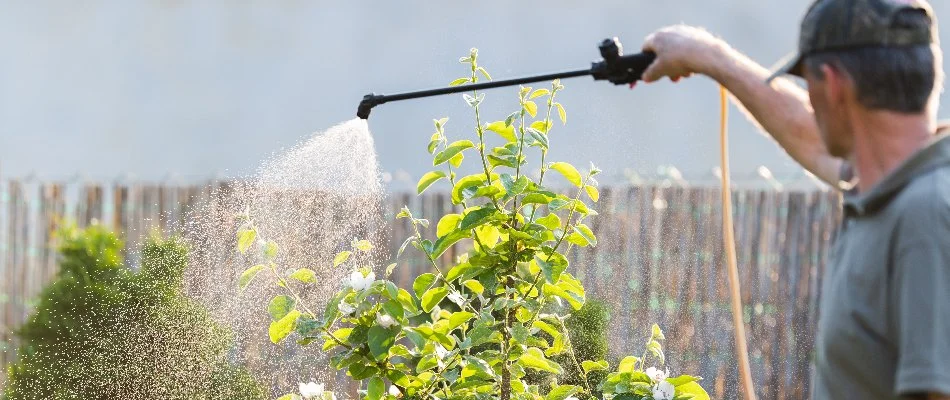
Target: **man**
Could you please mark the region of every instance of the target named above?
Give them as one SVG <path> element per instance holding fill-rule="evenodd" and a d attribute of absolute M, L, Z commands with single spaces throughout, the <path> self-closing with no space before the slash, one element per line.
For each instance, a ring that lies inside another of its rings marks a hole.
<path fill-rule="evenodd" d="M 673 82 L 696 73 L 706 75 L 724 85 L 767 132 L 802 166 L 821 179 L 844 190 L 843 221 L 824 275 L 816 347 L 813 399 L 950 399 L 950 136 L 937 132 L 936 113 L 943 78 L 941 50 L 938 46 L 936 19 L 930 6 L 923 0 L 819 0 L 810 8 L 802 23 L 799 50 L 775 75 L 703 30 L 685 26 L 668 27 L 647 37 L 644 49 L 657 53 L 657 59 L 643 76 L 648 83 L 668 76 Z M 807 82 L 807 92 L 780 74 L 801 76 Z"/>

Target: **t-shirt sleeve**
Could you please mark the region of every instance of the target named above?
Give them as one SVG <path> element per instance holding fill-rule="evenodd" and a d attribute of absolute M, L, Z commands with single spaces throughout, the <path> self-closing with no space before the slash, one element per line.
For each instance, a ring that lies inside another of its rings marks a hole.
<path fill-rule="evenodd" d="M 897 396 L 902 396 L 919 393 L 935 393 L 950 394 L 950 209 L 944 203 L 934 207 L 937 202 L 932 199 L 929 205 L 916 209 L 913 223 L 900 230 L 893 276 L 892 308 L 897 332 L 898 360 L 895 380 Z"/>

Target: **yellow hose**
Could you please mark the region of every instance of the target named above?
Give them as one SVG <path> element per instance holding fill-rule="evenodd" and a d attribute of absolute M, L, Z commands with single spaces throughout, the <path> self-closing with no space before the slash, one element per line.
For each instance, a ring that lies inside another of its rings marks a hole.
<path fill-rule="evenodd" d="M 739 362 L 739 370 L 742 389 L 746 400 L 755 400 L 756 397 L 752 381 L 743 317 L 740 286 L 737 262 L 732 211 L 732 198 L 729 168 L 728 137 L 728 93 L 724 86 L 720 86 L 721 119 L 720 124 L 722 200 L 723 218 L 722 223 L 725 253 L 728 266 L 728 277 L 730 289 L 736 349 L 736 356 Z"/>

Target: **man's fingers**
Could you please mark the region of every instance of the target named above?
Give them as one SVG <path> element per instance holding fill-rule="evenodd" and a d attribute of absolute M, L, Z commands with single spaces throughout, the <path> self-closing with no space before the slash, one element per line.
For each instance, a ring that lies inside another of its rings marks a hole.
<path fill-rule="evenodd" d="M 656 33 L 652 33 L 645 37 L 642 49 L 643 52 L 655 52 L 655 41 Z"/>
<path fill-rule="evenodd" d="M 646 69 L 642 75 L 642 80 L 647 83 L 651 83 L 656 81 L 662 78 L 663 76 L 660 72 L 659 63 L 659 59 L 657 59 Z"/>

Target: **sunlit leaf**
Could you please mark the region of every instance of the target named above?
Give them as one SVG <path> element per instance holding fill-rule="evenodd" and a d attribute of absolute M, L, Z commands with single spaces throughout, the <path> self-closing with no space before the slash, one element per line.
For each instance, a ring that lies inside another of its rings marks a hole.
<path fill-rule="evenodd" d="M 603 360 L 595 362 L 593 361 L 586 360 L 582 362 L 582 367 L 585 373 L 589 373 L 593 371 L 603 371 L 607 370 L 609 366 L 607 362 Z"/>
<path fill-rule="evenodd" d="M 496 121 L 486 125 L 485 129 L 496 133 L 509 142 L 516 142 L 517 138 L 515 134 L 514 126 L 509 123 L 506 123 L 506 121 Z"/>
<path fill-rule="evenodd" d="M 296 302 L 294 298 L 286 295 L 278 295 L 272 299 L 268 306 L 268 312 L 274 321 L 280 320 L 294 309 Z"/>
<path fill-rule="evenodd" d="M 582 187 L 582 181 L 581 176 L 577 169 L 572 165 L 568 163 L 564 162 L 555 162 L 548 167 L 558 172 L 566 178 L 571 183 L 578 187 Z"/>
<path fill-rule="evenodd" d="M 537 113 L 537 105 L 535 102 L 531 101 L 526 101 L 524 104 L 525 111 L 533 118 L 536 117 Z"/>
<path fill-rule="evenodd" d="M 462 218 L 461 214 L 447 214 L 438 221 L 437 227 L 437 237 L 442 237 L 454 231 L 458 228 L 458 225 Z"/>
<path fill-rule="evenodd" d="M 289 275 L 289 278 L 297 280 L 304 283 L 316 283 L 316 275 L 314 271 L 310 269 L 306 268 L 302 268 L 295 271 Z"/>
<path fill-rule="evenodd" d="M 543 88 L 542 89 L 538 89 L 531 93 L 531 94 L 528 99 L 533 99 L 550 94 L 550 90 Z"/>
<path fill-rule="evenodd" d="M 567 115 L 565 110 L 562 104 L 560 103 L 555 103 L 554 105 L 557 109 L 560 120 L 561 120 L 562 124 L 566 124 L 567 120 Z"/>
<path fill-rule="evenodd" d="M 335 256 L 333 262 L 334 267 L 336 267 L 342 264 L 348 260 L 352 253 L 351 251 L 342 251 Z"/>
<path fill-rule="evenodd" d="M 271 323 L 268 331 L 270 340 L 275 344 L 279 343 L 289 335 L 295 328 L 296 323 L 301 314 L 300 311 L 293 309 L 280 319 Z"/>
<path fill-rule="evenodd" d="M 492 79 L 492 78 L 486 70 L 482 67 L 478 67 L 477 70 L 480 73 L 488 80 L 491 81 Z"/>
<path fill-rule="evenodd" d="M 465 77 L 464 78 L 460 78 L 456 79 L 449 83 L 449 86 L 457 86 L 462 85 L 471 81 L 471 78 Z"/>
<path fill-rule="evenodd" d="M 256 238 L 257 233 L 255 229 L 247 229 L 239 231 L 238 236 L 238 249 L 240 253 L 244 254 L 250 247 L 254 242 Z"/>
<path fill-rule="evenodd" d="M 423 175 L 423 176 L 419 181 L 417 185 L 417 194 L 421 194 L 430 186 L 437 181 L 446 177 L 446 173 L 442 171 L 430 171 Z"/>
<path fill-rule="evenodd" d="M 358 240 L 352 244 L 352 247 L 357 250 L 364 252 L 366 252 L 370 251 L 373 247 L 371 243 L 367 240 Z"/>
<path fill-rule="evenodd" d="M 239 278 L 239 288 L 242 289 L 246 288 L 253 279 L 259 272 L 265 268 L 265 266 L 261 264 L 249 268 L 243 272 Z"/>
<path fill-rule="evenodd" d="M 443 150 L 436 154 L 433 160 L 433 166 L 444 163 L 463 151 L 474 147 L 474 144 L 469 140 L 460 140 L 450 144 Z"/>
<path fill-rule="evenodd" d="M 598 202 L 599 200 L 599 192 L 597 188 L 593 186 L 589 185 L 585 185 L 584 189 L 593 202 Z"/>
<path fill-rule="evenodd" d="M 560 365 L 546 358 L 539 348 L 530 348 L 519 357 L 517 362 L 524 367 L 552 373 L 559 374 L 563 372 L 563 370 Z"/>
<path fill-rule="evenodd" d="M 435 287 L 425 292 L 421 297 L 421 303 L 423 311 L 429 312 L 445 298 L 448 293 L 446 287 Z"/>

